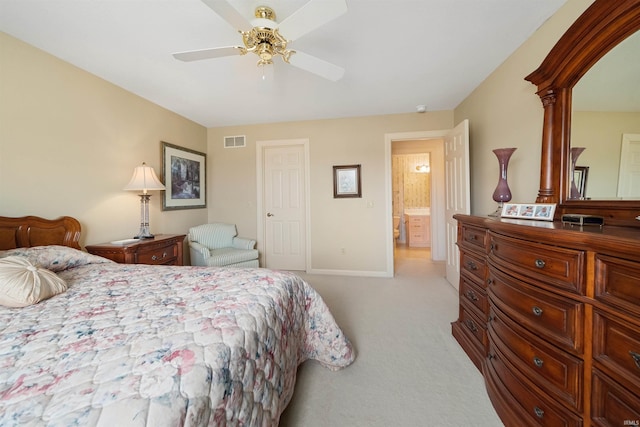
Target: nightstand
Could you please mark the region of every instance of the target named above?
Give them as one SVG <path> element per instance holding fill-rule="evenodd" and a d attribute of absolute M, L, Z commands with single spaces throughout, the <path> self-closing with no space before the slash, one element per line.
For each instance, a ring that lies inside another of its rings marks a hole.
<path fill-rule="evenodd" d="M 183 265 L 183 243 L 186 235 L 157 235 L 151 239 L 142 239 L 136 242 L 123 244 L 105 243 L 86 246 L 86 250 L 90 253 L 96 255 L 112 260 L 119 263 L 130 264 L 173 265 Z"/>

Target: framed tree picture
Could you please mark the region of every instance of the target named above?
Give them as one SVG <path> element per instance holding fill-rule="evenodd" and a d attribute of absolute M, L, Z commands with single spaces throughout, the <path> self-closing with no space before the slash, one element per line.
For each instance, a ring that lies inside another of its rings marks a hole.
<path fill-rule="evenodd" d="M 173 210 L 206 208 L 206 154 L 162 141 L 163 164 L 162 171 L 165 187 L 162 210 Z"/>
<path fill-rule="evenodd" d="M 343 166 L 333 166 L 334 198 L 361 198 L 361 179 L 360 175 L 361 165 L 347 165 Z"/>

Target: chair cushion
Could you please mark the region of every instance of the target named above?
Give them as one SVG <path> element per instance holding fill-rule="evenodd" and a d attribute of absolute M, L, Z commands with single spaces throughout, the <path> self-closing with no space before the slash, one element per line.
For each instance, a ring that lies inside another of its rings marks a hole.
<path fill-rule="evenodd" d="M 257 260 L 259 255 L 256 249 L 251 250 L 230 248 L 221 248 L 219 249 L 211 250 L 211 257 L 205 260 L 206 264 L 209 266 L 223 266 L 230 265 L 247 261 Z"/>
<path fill-rule="evenodd" d="M 216 223 L 211 223 L 194 227 L 189 230 L 189 236 L 190 240 L 195 241 L 211 249 L 216 249 L 220 248 L 231 247 L 233 243 L 233 239 L 237 234 L 237 232 L 235 224 Z"/>

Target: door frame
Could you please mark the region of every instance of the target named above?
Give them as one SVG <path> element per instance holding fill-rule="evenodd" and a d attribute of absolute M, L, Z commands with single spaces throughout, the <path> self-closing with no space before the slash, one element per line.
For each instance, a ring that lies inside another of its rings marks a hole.
<path fill-rule="evenodd" d="M 441 139 L 442 153 L 444 152 L 444 140 L 451 130 L 445 130 L 391 133 L 385 134 L 385 205 L 386 210 L 385 219 L 387 257 L 387 270 L 386 275 L 389 277 L 395 277 L 394 255 L 393 216 L 392 169 L 392 143 L 395 141 Z M 435 210 L 431 209 L 431 236 L 432 258 L 437 261 L 442 261 L 446 258 L 445 237 L 441 230 L 445 229 L 444 206 L 444 153 L 439 166 L 442 170 L 442 182 L 432 182 L 432 201 L 436 199 L 439 209 Z M 438 254 L 438 250 L 442 251 L 442 260 Z M 438 248 L 434 254 L 434 247 Z"/>
<path fill-rule="evenodd" d="M 309 138 L 300 138 L 298 139 L 272 140 L 256 141 L 256 164 L 257 206 L 257 226 L 258 246 L 264 248 L 260 253 L 260 265 L 266 266 L 266 255 L 264 250 L 266 241 L 266 228 L 265 224 L 266 218 L 266 212 L 264 206 L 264 150 L 271 147 L 298 146 L 303 146 L 305 200 L 304 204 L 305 214 L 305 227 L 304 231 L 305 235 L 305 267 L 304 271 L 308 273 L 311 265 L 310 253 L 311 244 L 310 227 L 311 222 L 310 211 L 310 175 Z"/>

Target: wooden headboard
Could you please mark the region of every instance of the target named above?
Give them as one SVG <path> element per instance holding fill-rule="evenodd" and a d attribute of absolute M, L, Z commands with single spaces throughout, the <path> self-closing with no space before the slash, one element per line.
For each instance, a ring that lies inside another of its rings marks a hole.
<path fill-rule="evenodd" d="M 58 245 L 67 246 L 81 250 L 79 243 L 81 228 L 80 223 L 74 218 L 66 216 L 53 220 L 46 219 L 34 216 L 30 216 L 15 218 L 0 216 L 0 250 L 13 249 L 19 247 L 26 247 L 50 245 Z"/>

